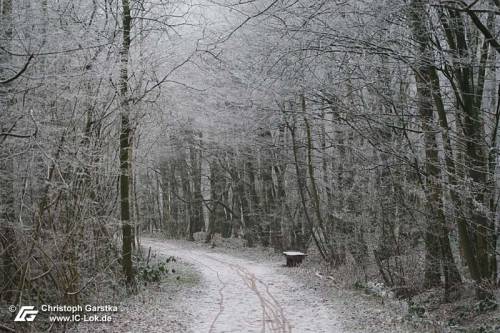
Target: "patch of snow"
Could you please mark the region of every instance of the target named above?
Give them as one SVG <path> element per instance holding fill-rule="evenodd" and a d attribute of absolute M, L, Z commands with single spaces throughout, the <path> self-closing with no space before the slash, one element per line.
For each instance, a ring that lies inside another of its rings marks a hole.
<path fill-rule="evenodd" d="M 278 271 L 279 264 L 272 265 L 235 257 L 225 254 L 211 252 L 206 249 L 186 248 L 175 242 L 153 240 L 142 240 L 144 245 L 162 254 L 176 256 L 197 266 L 203 275 L 201 291 L 196 297 L 182 300 L 191 308 L 193 318 L 197 319 L 191 323 L 190 329 L 194 332 L 243 332 L 247 333 L 258 332 L 295 332 L 336 333 L 345 332 L 335 313 L 328 305 L 328 301 L 296 282 L 287 275 Z"/>
<path fill-rule="evenodd" d="M 287 251 L 282 253 L 287 256 L 304 256 L 307 255 L 301 252 L 291 251 Z"/>

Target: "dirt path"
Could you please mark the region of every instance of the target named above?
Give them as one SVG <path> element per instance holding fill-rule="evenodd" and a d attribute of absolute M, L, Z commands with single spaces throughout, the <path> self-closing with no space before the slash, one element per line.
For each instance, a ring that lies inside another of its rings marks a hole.
<path fill-rule="evenodd" d="M 311 290 L 307 290 L 298 285 L 287 276 L 279 273 L 275 268 L 281 264 L 258 263 L 224 254 L 208 252 L 198 249 L 189 249 L 175 242 L 147 239 L 143 239 L 142 245 L 164 255 L 179 257 L 197 266 L 203 275 L 203 281 L 199 293 L 186 300 L 192 312 L 194 320 L 190 328 L 194 332 L 198 333 L 233 332 L 277 332 L 281 333 L 300 332 L 323 332 L 334 333 L 343 331 L 327 301 L 322 299 Z"/>

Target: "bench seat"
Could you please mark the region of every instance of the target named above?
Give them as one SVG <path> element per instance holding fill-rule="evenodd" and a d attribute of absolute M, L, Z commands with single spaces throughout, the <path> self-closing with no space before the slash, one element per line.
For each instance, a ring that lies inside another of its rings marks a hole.
<path fill-rule="evenodd" d="M 307 254 L 301 252 L 295 251 L 286 251 L 282 253 L 286 256 L 286 266 L 290 267 L 294 267 L 300 264 L 303 260 Z"/>

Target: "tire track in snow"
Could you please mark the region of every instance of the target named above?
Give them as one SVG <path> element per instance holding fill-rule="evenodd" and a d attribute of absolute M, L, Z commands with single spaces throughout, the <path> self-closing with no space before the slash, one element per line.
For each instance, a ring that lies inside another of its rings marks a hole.
<path fill-rule="evenodd" d="M 247 269 L 241 265 L 229 263 L 211 256 L 207 254 L 206 256 L 229 267 L 238 274 L 249 289 L 256 294 L 260 302 L 263 311 L 262 328 L 262 332 L 266 332 L 266 324 L 269 323 L 271 332 L 282 333 L 291 333 L 291 326 L 289 322 L 286 318 L 282 307 L 276 299 L 271 293 L 269 289 L 269 285 L 257 277 Z M 257 282 L 261 284 L 264 288 L 265 294 L 262 294 L 259 290 Z"/>
<path fill-rule="evenodd" d="M 211 333 L 213 332 L 215 328 L 215 324 L 220 316 L 221 316 L 224 310 L 224 303 L 223 305 L 224 298 L 223 291 L 226 286 L 226 285 L 222 280 L 220 277 L 220 275 L 217 271 L 217 277 L 220 282 L 221 282 L 222 286 L 219 290 L 220 299 L 219 304 L 219 311 L 212 322 L 211 326 L 210 327 L 209 333 Z"/>

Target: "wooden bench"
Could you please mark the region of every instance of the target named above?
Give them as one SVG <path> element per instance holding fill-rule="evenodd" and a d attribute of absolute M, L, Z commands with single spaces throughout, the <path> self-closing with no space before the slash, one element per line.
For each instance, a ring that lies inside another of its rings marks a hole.
<path fill-rule="evenodd" d="M 295 251 L 286 251 L 282 253 L 286 256 L 286 266 L 290 267 L 294 267 L 300 264 L 307 255 L 301 252 Z"/>

